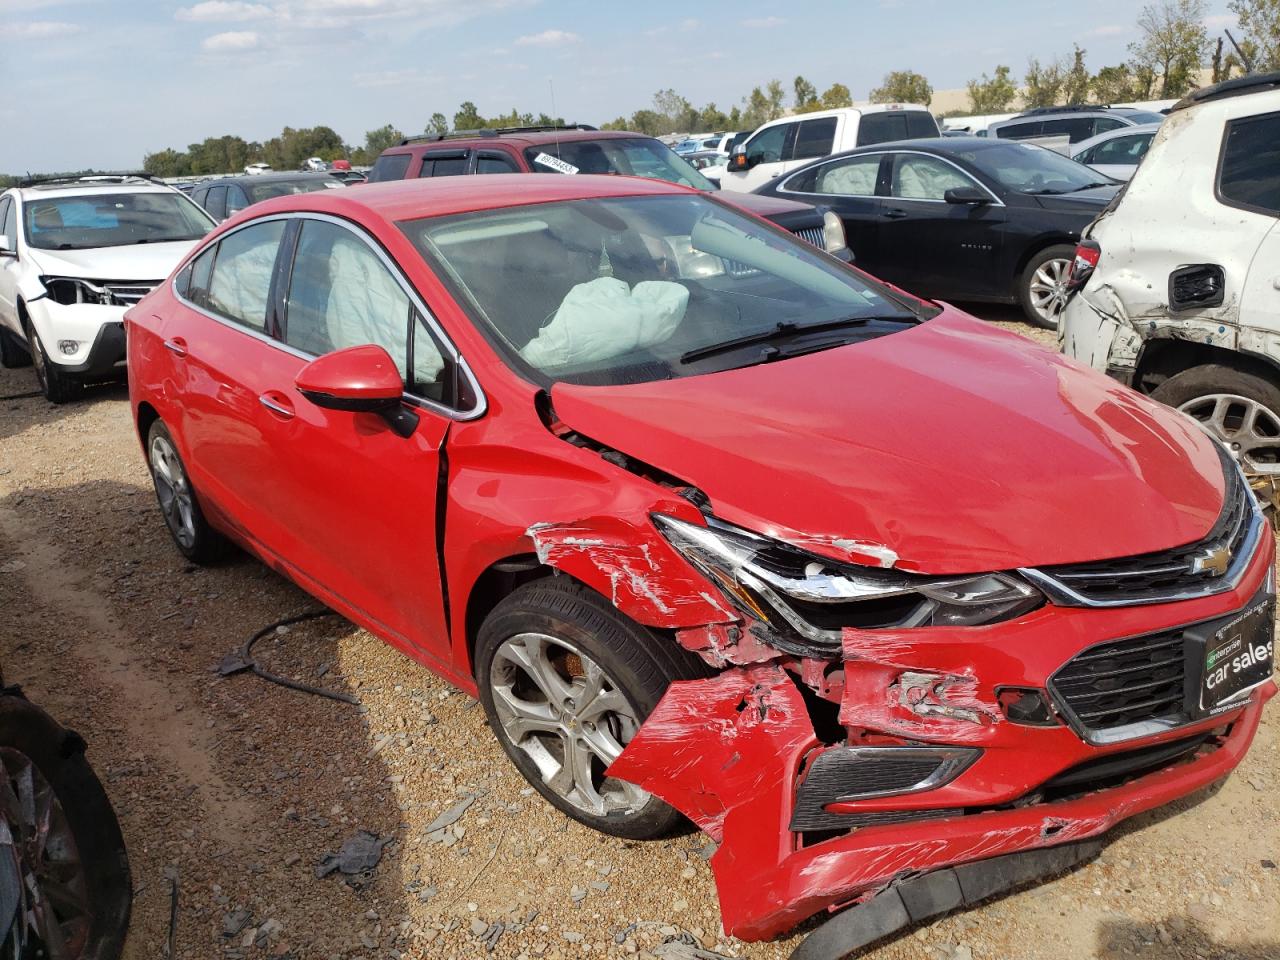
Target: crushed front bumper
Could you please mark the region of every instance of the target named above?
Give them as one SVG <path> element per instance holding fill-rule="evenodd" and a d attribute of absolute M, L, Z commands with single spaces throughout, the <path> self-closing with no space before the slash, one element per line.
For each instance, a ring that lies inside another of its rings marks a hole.
<path fill-rule="evenodd" d="M 85 380 L 124 375 L 126 354 L 123 317 L 126 307 L 117 305 L 81 304 L 58 304 L 46 296 L 29 302 L 28 308 L 32 324 L 44 347 L 46 355 L 62 372 Z M 60 341 L 75 345 L 71 352 L 65 352 L 59 347 Z"/>
<path fill-rule="evenodd" d="M 775 663 L 733 668 L 709 679 L 674 684 L 608 771 L 665 799 L 721 844 L 712 860 L 725 932 L 748 941 L 776 936 L 815 914 L 861 901 L 910 875 L 1098 837 L 1126 817 L 1160 806 L 1223 778 L 1241 761 L 1254 737 L 1264 705 L 1277 691 L 1269 679 L 1232 708 L 1146 736 L 1097 746 L 1063 721 L 1037 727 L 1009 720 L 1001 710 L 998 691 L 1006 686 L 1048 689 L 1050 679 L 1067 662 L 1096 644 L 1203 623 L 1253 606 L 1272 574 L 1275 550 L 1267 537 L 1236 589 L 1207 597 L 1154 606 L 1095 609 L 1046 607 L 1017 621 L 989 627 L 867 631 L 846 630 L 838 722 L 858 743 L 937 746 L 980 752 L 976 760 L 935 788 L 907 794 L 827 801 L 826 812 L 853 817 L 844 831 L 813 834 L 795 827 L 797 795 L 817 757 L 843 746 L 820 741 L 813 697 L 793 673 Z M 948 678 L 941 712 L 920 711 L 901 697 L 902 677 L 926 673 Z M 1118 777 L 1079 777 L 1098 761 L 1175 747 L 1181 742 L 1191 746 Z M 1048 789 L 1051 782 L 1071 775 L 1072 789 Z"/>

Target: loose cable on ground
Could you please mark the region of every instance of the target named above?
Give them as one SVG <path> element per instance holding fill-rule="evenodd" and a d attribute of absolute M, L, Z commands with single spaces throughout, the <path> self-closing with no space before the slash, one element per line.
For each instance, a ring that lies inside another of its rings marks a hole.
<path fill-rule="evenodd" d="M 257 632 L 235 652 L 225 657 L 218 667 L 219 675 L 228 676 L 249 670 L 264 680 L 294 690 L 354 705 L 360 704 L 354 696 L 310 685 L 278 675 L 267 670 L 255 661 L 252 655 L 252 648 L 258 641 L 284 627 L 321 618 L 337 616 L 332 610 L 316 610 L 280 620 L 268 625 Z"/>

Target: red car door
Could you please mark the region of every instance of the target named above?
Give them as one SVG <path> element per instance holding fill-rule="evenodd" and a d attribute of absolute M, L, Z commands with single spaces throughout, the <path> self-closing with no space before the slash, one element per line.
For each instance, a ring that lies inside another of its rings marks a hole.
<path fill-rule="evenodd" d="M 363 615 L 387 637 L 445 663 L 449 657 L 435 527 L 442 448 L 451 420 L 443 404 L 454 371 L 448 351 L 427 327 L 405 281 L 363 234 L 339 220 L 303 219 L 291 268 L 282 272 L 284 315 L 282 341 L 260 365 L 255 415 L 270 460 L 255 506 L 263 529 L 273 531 L 268 547 L 339 603 Z M 339 349 L 373 343 L 386 349 L 405 372 L 407 389 L 429 401 L 412 405 L 420 420 L 410 436 L 400 437 L 379 414 L 324 410 L 305 399 L 293 386 L 297 374 L 312 358 Z M 409 369 L 411 322 L 414 330 L 412 374 Z"/>

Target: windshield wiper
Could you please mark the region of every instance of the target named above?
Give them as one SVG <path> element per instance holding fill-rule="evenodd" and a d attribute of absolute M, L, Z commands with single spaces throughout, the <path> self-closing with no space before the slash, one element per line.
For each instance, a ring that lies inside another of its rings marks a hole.
<path fill-rule="evenodd" d="M 780 321 L 771 328 L 744 336 L 694 349 L 683 354 L 678 361 L 682 364 L 688 364 L 715 355 L 758 344 L 766 344 L 779 339 L 849 327 L 860 327 L 874 321 L 914 323 L 919 319 L 910 314 L 887 314 L 883 315 L 855 316 L 807 324 L 801 324 L 794 321 Z"/>

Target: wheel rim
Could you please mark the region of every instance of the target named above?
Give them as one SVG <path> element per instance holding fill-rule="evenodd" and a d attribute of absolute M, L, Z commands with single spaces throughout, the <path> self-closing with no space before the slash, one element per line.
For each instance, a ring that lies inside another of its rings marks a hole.
<path fill-rule="evenodd" d="M 47 378 L 46 363 L 43 349 L 33 328 L 29 324 L 26 329 L 33 367 L 42 390 L 47 390 Z"/>
<path fill-rule="evenodd" d="M 151 471 L 159 502 L 167 524 L 178 543 L 185 548 L 191 548 L 195 541 L 195 527 L 192 494 L 183 466 L 171 442 L 165 436 L 157 435 L 152 441 L 150 451 Z"/>
<path fill-rule="evenodd" d="M 600 666 L 567 641 L 540 633 L 525 633 L 511 637 L 500 646 L 490 667 L 490 687 L 502 734 L 535 765 L 544 785 L 567 803 L 596 817 L 638 814 L 652 798 L 644 789 L 603 774 L 641 725 L 635 711 L 614 680 Z"/>
<path fill-rule="evenodd" d="M 81 956 L 87 944 L 91 923 L 85 874 L 65 811 L 49 783 L 26 755 L 12 748 L 0 748 L 0 857 L 14 856 L 21 880 L 16 921 L 4 948 L 12 946 L 17 957 L 44 957 L 50 960 L 71 960 Z"/>
<path fill-rule="evenodd" d="M 1248 473 L 1280 474 L 1280 417 L 1266 406 L 1249 398 L 1232 394 L 1213 394 L 1191 399 L 1178 408 L 1195 419 L 1225 444 L 1235 458 Z"/>
<path fill-rule="evenodd" d="M 1029 287 L 1029 297 L 1032 308 L 1041 319 L 1051 326 L 1056 326 L 1059 316 L 1067 301 L 1068 292 L 1067 286 L 1071 264 L 1070 259 L 1050 259 L 1041 264 L 1033 274 Z"/>

